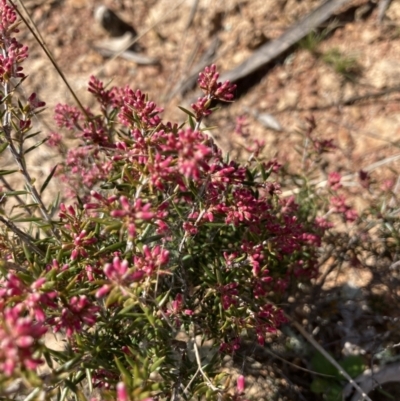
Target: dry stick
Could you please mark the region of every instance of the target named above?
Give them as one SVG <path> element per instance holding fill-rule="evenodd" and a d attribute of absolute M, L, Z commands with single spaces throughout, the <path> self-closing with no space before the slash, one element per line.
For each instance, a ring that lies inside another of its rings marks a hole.
<path fill-rule="evenodd" d="M 94 75 L 96 75 L 103 71 L 106 66 L 114 60 L 120 56 L 134 44 L 138 41 L 145 35 L 153 29 L 169 16 L 172 12 L 176 10 L 179 6 L 183 4 L 186 0 L 182 0 L 166 13 L 166 14 L 147 29 L 138 35 L 136 36 L 111 58 L 98 69 L 95 71 Z"/>
<path fill-rule="evenodd" d="M 188 390 L 195 379 L 200 371 L 200 370 L 199 366 L 197 370 L 195 373 L 192 378 L 189 382 L 187 386 L 183 389 L 183 392 L 186 394 L 184 395 L 188 395 Z"/>
<path fill-rule="evenodd" d="M 189 29 L 193 22 L 196 14 L 199 2 L 199 0 L 194 0 L 193 4 L 191 8 L 190 14 L 185 28 L 187 30 Z"/>
<path fill-rule="evenodd" d="M 400 86 L 395 86 L 376 92 L 369 92 L 363 95 L 358 95 L 354 96 L 342 101 L 335 102 L 330 104 L 319 106 L 305 108 L 291 107 L 286 108 L 282 110 L 278 110 L 274 111 L 274 115 L 280 114 L 291 111 L 303 112 L 306 111 L 320 111 L 332 108 L 334 107 L 351 106 L 356 103 L 365 100 L 378 98 L 396 92 L 400 92 Z"/>
<path fill-rule="evenodd" d="M 198 367 L 198 369 L 206 381 L 210 388 L 214 391 L 219 392 L 220 390 L 212 384 L 210 380 L 207 376 L 205 372 L 203 371 L 202 367 L 199 353 L 195 338 L 193 340 L 195 355 Z"/>
<path fill-rule="evenodd" d="M 383 384 L 393 382 L 398 382 L 400 373 L 400 365 L 397 361 L 397 363 L 386 365 L 376 368 L 368 369 L 360 375 L 356 379 L 365 390 L 365 391 L 370 392 L 378 387 L 381 387 Z M 344 390 L 343 395 L 350 401 L 362 401 L 358 394 L 353 394 L 351 398 L 349 398 L 351 391 L 351 386 L 347 385 Z"/>
<path fill-rule="evenodd" d="M 175 71 L 170 78 L 171 84 L 167 86 L 161 98 L 166 100 L 167 105 L 171 99 L 178 93 L 180 84 L 176 84 L 174 88 L 172 88 L 173 83 L 179 80 L 180 77 L 185 76 L 185 74 L 189 69 L 199 51 L 199 43 L 194 44 L 196 45 L 192 45 L 192 49 L 191 53 L 185 63 L 185 66 L 179 69 L 182 58 L 178 56 L 175 61 L 173 71 Z M 189 35 L 185 34 L 180 42 L 179 47 L 179 52 L 178 50 L 179 55 L 183 55 L 183 50 L 185 46 L 188 36 Z M 176 79 L 177 75 L 179 77 Z"/>
<path fill-rule="evenodd" d="M 371 399 L 360 387 L 339 364 L 335 359 L 330 356 L 320 344 L 318 344 L 316 340 L 309 334 L 307 332 L 299 323 L 289 318 L 293 326 L 297 328 L 297 329 L 309 343 L 323 355 L 334 367 L 338 369 L 339 373 L 346 378 L 349 382 L 355 389 L 363 398 L 363 399 L 368 401 L 372 401 Z"/>
<path fill-rule="evenodd" d="M 19 3 L 24 10 L 27 16 L 27 20 L 22 14 L 13 2 L 12 0 L 9 0 L 21 19 L 30 31 L 45 53 L 62 79 L 84 115 L 88 121 L 90 117 L 64 75 L 47 46 L 41 37 L 40 33 L 35 33 L 39 31 L 30 16 L 21 0 L 19 0 Z M 50 216 L 49 216 L 40 196 L 36 189 L 28 172 L 21 154 L 15 149 L 10 134 L 4 126 L 3 127 L 6 136 L 9 136 L 9 144 L 12 155 L 13 154 L 14 158 L 24 175 L 27 184 L 34 199 L 38 204 L 41 212 L 46 221 L 50 224 L 52 232 L 57 239 L 59 237 L 53 226 Z M 30 25 L 28 22 L 29 19 Z"/>
<path fill-rule="evenodd" d="M 73 97 L 78 106 L 88 121 L 90 119 L 89 115 L 85 109 L 74 91 L 70 85 L 64 74 L 58 65 L 55 59 L 47 46 L 44 41 L 40 39 L 39 35 L 35 31 L 39 32 L 35 24 L 31 18 L 29 14 L 25 8 L 21 0 L 18 1 L 24 9 L 27 14 L 27 19 L 25 18 L 15 5 L 12 0 L 9 0 L 11 4 L 21 19 L 30 31 L 56 70 L 67 87 L 69 91 Z M 28 19 L 32 25 L 32 26 L 28 23 Z"/>
<path fill-rule="evenodd" d="M 264 351 L 271 356 L 295 368 L 318 376 L 330 378 L 334 378 L 336 376 L 334 376 L 327 374 L 320 373 L 306 368 L 302 367 L 283 358 L 266 348 L 262 350 Z"/>
<path fill-rule="evenodd" d="M 378 8 L 377 23 L 380 24 L 382 23 L 384 17 L 386 12 L 389 7 L 392 0 L 380 0 Z"/>
<path fill-rule="evenodd" d="M 43 43 L 44 41 L 44 39 L 40 32 L 37 28 L 30 16 L 28 11 L 25 5 L 22 0 L 18 0 L 19 3 L 28 17 L 28 18 L 31 23 L 35 28 L 38 36 L 41 40 Z"/>
<path fill-rule="evenodd" d="M 267 43 L 254 52 L 253 54 L 240 65 L 224 74 L 220 77 L 221 81 L 229 80 L 236 81 L 249 75 L 267 64 L 286 51 L 304 37 L 311 31 L 316 28 L 332 16 L 337 9 L 350 1 L 348 0 L 327 0 L 298 22 L 291 27 L 277 39 Z"/>

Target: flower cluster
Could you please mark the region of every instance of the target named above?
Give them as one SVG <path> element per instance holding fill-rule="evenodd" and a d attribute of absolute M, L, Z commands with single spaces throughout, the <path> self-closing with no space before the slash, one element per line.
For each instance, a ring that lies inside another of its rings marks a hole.
<path fill-rule="evenodd" d="M 81 149 L 91 149 L 92 167 L 100 160 L 104 170 L 82 189 L 80 177 L 88 174 L 85 166 L 73 158 L 77 151 L 69 150 L 64 167 L 64 179 L 84 200 L 82 207 L 62 206 L 60 216 L 65 223 L 64 248 L 71 257 L 66 262 L 87 273 L 87 266 L 98 265 L 98 257 L 104 260 L 104 269 L 98 269 L 89 282 L 97 300 L 104 300 L 111 318 L 119 329 L 118 339 L 126 332 L 133 344 L 144 342 L 141 315 L 146 316 L 148 337 L 159 326 L 167 326 L 173 331 L 161 341 L 172 341 L 176 330 L 185 330 L 194 323 L 205 330 L 221 351 L 237 350 L 241 342 L 240 334 L 245 327 L 260 344 L 285 321 L 283 312 L 273 304 L 281 299 L 293 280 L 308 279 L 316 276 L 316 248 L 320 243 L 320 230 L 309 231 L 298 214 L 298 208 L 293 199 L 279 201 L 280 185 L 269 177 L 279 172 L 280 165 L 274 160 L 245 166 L 226 159 L 211 138 L 198 130 L 198 124 L 210 111 L 211 100 L 231 101 L 234 86 L 228 83 L 220 84 L 214 65 L 200 74 L 199 82 L 206 95 L 194 108 L 195 114 L 188 112 L 189 120 L 195 118 L 196 123 L 189 128 L 180 128 L 175 124 L 163 122 L 159 116 L 160 109 L 140 92 L 125 88 L 105 89 L 101 81 L 91 77 L 89 88 L 100 104 L 103 121 L 96 122 L 108 139 L 102 142 L 97 135 L 84 135 L 90 125 L 78 111 L 64 106 L 58 108 L 57 119 L 63 127 L 75 130 L 84 143 Z M 66 328 L 71 341 L 84 324 L 97 326 L 97 310 L 93 307 L 85 314 L 66 305 L 61 316 L 56 321 L 56 329 Z M 110 367 L 102 365 L 92 373 L 101 381 L 102 371 L 106 382 L 110 380 Z M 139 351 L 122 343 L 125 356 Z M 138 327 L 131 326 L 130 313 L 137 317 Z M 212 315 L 220 315 L 222 319 L 213 319 Z M 76 296 L 68 301 L 78 303 Z M 110 114 L 119 118 L 111 121 Z M 305 249 L 308 256 L 300 256 Z M 90 312 L 93 320 L 87 320 Z"/>
<path fill-rule="evenodd" d="M 236 89 L 236 85 L 232 84 L 228 81 L 222 83 L 218 81 L 219 75 L 214 64 L 205 68 L 204 71 L 199 74 L 198 83 L 200 87 L 204 92 L 205 96 L 199 98 L 196 103 L 191 105 L 195 113 L 194 115 L 197 121 L 201 121 L 203 117 L 209 116 L 212 112 L 210 108 L 213 99 L 225 102 L 229 102 L 233 100 L 234 96 L 233 94 Z"/>
<path fill-rule="evenodd" d="M 348 204 L 344 195 L 339 195 L 331 198 L 331 205 L 334 212 L 342 215 L 345 221 L 351 222 L 357 220 L 358 216 L 357 212 L 352 208 Z"/>
<path fill-rule="evenodd" d="M 93 326 L 96 322 L 96 314 L 100 308 L 91 303 L 86 296 L 82 295 L 80 296 L 73 296 L 62 309 L 58 316 L 52 319 L 50 322 L 55 333 L 62 329 L 65 329 L 67 337 L 71 337 L 74 332 L 78 332 L 82 330 L 84 325 Z"/>
<path fill-rule="evenodd" d="M 25 76 L 22 72 L 23 68 L 21 65 L 28 56 L 28 48 L 17 41 L 17 39 L 12 35 L 18 32 L 16 25 L 16 13 L 13 6 L 9 5 L 6 0 L 1 0 L 0 5 L 0 44 L 2 49 L 2 53 L 0 56 L 0 83 L 5 84 L 12 78 L 22 78 Z"/>
<path fill-rule="evenodd" d="M 56 106 L 55 118 L 60 131 L 49 135 L 48 144 L 58 148 L 64 157 L 63 165 L 54 170 L 38 192 L 16 147 L 31 129 L 30 119 L 45 104 L 33 93 L 24 107 L 10 97 L 9 126 L 5 127 L 1 139 L 7 142 L 26 181 L 26 191 L 35 201 L 25 205 L 26 215 L 8 220 L 0 245 L 9 263 L 13 263 L 20 269 L 0 275 L 0 378 L 26 373 L 27 381 L 44 356 L 51 366 L 55 361 L 60 367 L 51 371 L 52 392 L 72 391 L 77 398 L 79 384 L 85 376 L 94 385 L 110 391 L 118 400 L 185 397 L 240 400 L 244 398 L 244 378 L 239 378 L 235 395 L 228 395 L 220 374 L 216 374 L 226 352 L 237 352 L 245 335 L 261 344 L 286 321 L 280 306 L 292 283 L 309 280 L 317 276 L 317 251 L 322 230 L 311 216 L 302 214 L 294 199 L 280 200 L 280 184 L 275 180 L 281 166 L 274 160 L 267 162 L 253 158 L 244 165 L 229 159 L 200 127 L 202 119 L 210 115 L 214 101 L 232 102 L 235 88 L 229 81 L 221 82 L 214 64 L 200 73 L 198 82 L 204 94 L 188 113 L 187 125 L 162 121 L 160 108 L 143 93 L 130 87 L 108 88 L 97 78 L 90 77 L 88 89 L 96 99 L 100 111 L 61 105 Z M 5 95 L 10 77 L 21 78 L 21 64 L 28 54 L 13 37 L 16 11 L 4 0 L 0 0 L 0 28 L 5 52 L 0 60 L 0 79 Z M 210 340 L 217 353 L 209 369 L 190 362 L 188 343 L 176 340 L 181 331 L 189 335 L 202 333 L 204 341 Z M 45 206 L 40 195 L 54 174 L 68 186 L 64 202 Z M 63 333 L 66 344 L 65 350 L 56 353 L 42 341 L 46 331 Z M 68 151 L 62 140 L 62 128 L 73 132 L 79 144 Z M 34 228 L 25 231 L 15 226 L 14 221 L 34 223 Z M 16 129 L 19 135 L 17 144 L 10 133 Z M 258 143 L 252 151 L 258 155 L 263 144 Z M 39 379 L 32 380 L 35 389 Z"/>
<path fill-rule="evenodd" d="M 41 339 L 43 335 L 47 332 L 47 328 L 41 323 L 36 321 L 31 317 L 26 315 L 23 304 L 19 304 L 13 307 L 7 307 L 0 311 L 0 369 L 7 376 L 13 375 L 16 369 L 21 368 L 32 370 L 36 369 L 44 361 L 35 356 L 37 341 Z"/>
<path fill-rule="evenodd" d="M 11 376 L 16 370 L 21 369 L 33 370 L 43 362 L 37 355 L 36 349 L 39 342 L 48 329 L 45 325 L 47 320 L 46 309 L 54 310 L 56 306 L 57 291 L 43 291 L 45 279 L 38 279 L 28 286 L 14 272 L 9 272 L 6 277 L 3 277 L 0 282 L 0 368 L 7 376 Z"/>
<path fill-rule="evenodd" d="M 231 84 L 228 80 L 223 83 L 218 81 L 219 77 L 219 74 L 216 69 L 216 65 L 212 65 L 205 68 L 204 71 L 199 74 L 198 82 L 200 87 L 205 93 L 208 97 L 213 99 L 217 99 L 221 101 L 232 101 L 234 97 L 233 93 L 236 89 L 236 85 Z"/>

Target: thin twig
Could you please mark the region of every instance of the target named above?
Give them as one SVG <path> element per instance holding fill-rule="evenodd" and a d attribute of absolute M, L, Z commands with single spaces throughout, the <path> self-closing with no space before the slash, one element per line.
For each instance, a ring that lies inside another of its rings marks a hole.
<path fill-rule="evenodd" d="M 203 371 L 202 367 L 199 353 L 195 338 L 193 340 L 195 355 L 198 367 L 198 369 L 206 381 L 210 388 L 214 391 L 219 392 L 220 390 L 216 387 L 215 387 L 207 376 L 205 372 Z"/>
<path fill-rule="evenodd" d="M 189 16 L 185 29 L 188 30 L 191 26 L 194 20 L 197 10 L 199 2 L 199 0 L 194 0 Z"/>
<path fill-rule="evenodd" d="M 43 257 L 45 256 L 45 253 L 38 248 L 33 242 L 34 240 L 32 237 L 25 233 L 21 230 L 12 222 L 8 220 L 1 216 L 0 217 L 0 222 L 1 222 L 15 234 L 33 251 Z"/>
<path fill-rule="evenodd" d="M 34 37 L 37 42 L 45 53 L 48 58 L 58 73 L 70 92 L 78 106 L 88 121 L 90 117 L 72 88 L 69 83 L 61 69 L 58 65 L 55 59 L 47 46 L 44 41 L 40 39 L 39 34 L 34 31 L 39 32 L 36 26 L 26 9 L 25 9 L 21 0 L 19 2 L 25 10 L 27 14 L 27 18 L 26 19 L 15 5 L 12 0 L 9 0 L 11 4 L 21 19 L 27 27 Z M 28 23 L 28 19 L 32 25 L 32 26 Z"/>
<path fill-rule="evenodd" d="M 323 377 L 326 377 L 330 378 L 334 377 L 334 376 L 327 374 L 325 374 L 318 372 L 302 367 L 283 358 L 278 355 L 270 350 L 266 348 L 265 349 L 264 351 L 271 356 L 295 368 L 306 372 L 309 373 Z"/>
<path fill-rule="evenodd" d="M 353 96 L 345 100 L 331 103 L 326 105 L 303 108 L 295 107 L 290 107 L 280 110 L 276 110 L 272 113 L 275 115 L 281 114 L 292 111 L 300 112 L 321 111 L 336 107 L 339 108 L 345 106 L 351 106 L 358 102 L 365 100 L 378 98 L 392 93 L 400 92 L 400 86 L 395 86 L 376 92 L 370 92 L 363 95 L 359 95 Z"/>
<path fill-rule="evenodd" d="M 40 195 L 37 190 L 34 184 L 34 181 L 31 177 L 27 169 L 25 164 L 25 160 L 23 156 L 23 152 L 22 145 L 20 147 L 20 151 L 17 150 L 15 146 L 14 141 L 11 136 L 10 127 L 10 113 L 8 110 L 5 116 L 5 123 L 2 127 L 4 134 L 9 145 L 8 148 L 14 159 L 20 171 L 23 175 L 25 179 L 26 184 L 34 201 L 38 204 L 40 211 L 43 217 L 50 226 L 50 229 L 55 238 L 59 239 L 59 236 L 55 229 L 52 221 L 48 213 Z M 7 89 L 4 90 L 7 92 Z"/>
<path fill-rule="evenodd" d="M 361 169 L 366 172 L 372 171 L 384 165 L 389 164 L 396 161 L 400 159 L 400 154 L 397 154 L 371 164 Z M 328 184 L 328 180 L 312 180 L 308 183 L 311 185 L 315 185 L 315 188 L 323 188 Z M 301 191 L 301 188 L 296 188 L 282 192 L 281 196 L 285 197 L 297 194 Z M 358 173 L 353 173 L 355 174 L 350 174 L 346 175 L 341 178 L 341 182 L 349 181 L 357 177 Z"/>
<path fill-rule="evenodd" d="M 46 208 L 34 184 L 34 181 L 31 177 L 26 167 L 23 146 L 24 141 L 21 132 L 17 131 L 18 136 L 16 140 L 19 144 L 18 149 L 17 148 L 11 134 L 12 130 L 12 113 L 10 101 L 9 99 L 4 103 L 5 111 L 2 123 L 2 128 L 5 139 L 8 144 L 7 147 L 14 159 L 20 171 L 23 175 L 27 186 L 33 199 L 38 205 L 43 218 L 49 223 L 52 234 L 58 239 L 59 236 L 55 229 L 50 217 L 47 212 Z M 4 85 L 4 99 L 6 99 L 13 89 L 11 82 L 6 82 Z M 10 2 L 26 24 L 27 24 L 11 0 Z M 2 50 L 4 56 L 6 56 L 8 50 L 5 46 Z"/>
<path fill-rule="evenodd" d="M 199 366 L 197 370 L 195 373 L 192 378 L 187 385 L 183 390 L 183 392 L 186 394 L 184 395 L 188 395 L 188 390 L 191 385 L 197 376 L 200 371 L 200 370 Z"/>
<path fill-rule="evenodd" d="M 292 325 L 302 334 L 304 338 L 330 362 L 334 367 L 338 369 L 339 373 L 347 379 L 348 381 L 354 388 L 363 398 L 363 399 L 368 401 L 372 401 L 371 399 L 360 387 L 350 376 L 328 352 L 309 334 L 307 332 L 299 323 L 288 317 Z"/>

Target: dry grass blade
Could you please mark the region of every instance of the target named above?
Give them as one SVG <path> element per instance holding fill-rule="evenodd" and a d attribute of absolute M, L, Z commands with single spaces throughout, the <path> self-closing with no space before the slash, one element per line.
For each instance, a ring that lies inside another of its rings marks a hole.
<path fill-rule="evenodd" d="M 333 366 L 338 369 L 339 373 L 347 379 L 348 381 L 361 396 L 363 400 L 372 401 L 371 399 L 361 388 L 339 364 L 335 359 L 330 356 L 320 344 L 318 344 L 316 340 L 309 334 L 307 332 L 300 324 L 293 320 L 289 318 L 292 324 L 314 348 L 320 352 Z"/>

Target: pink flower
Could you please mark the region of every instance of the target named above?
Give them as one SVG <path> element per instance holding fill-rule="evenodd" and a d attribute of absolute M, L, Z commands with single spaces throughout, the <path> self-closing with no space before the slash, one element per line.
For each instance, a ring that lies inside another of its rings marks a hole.
<path fill-rule="evenodd" d="M 332 150 L 336 149 L 336 147 L 333 142 L 333 139 L 325 140 L 313 140 L 312 138 L 312 142 L 314 146 L 315 151 L 319 154 L 331 152 Z"/>
<path fill-rule="evenodd" d="M 233 100 L 234 96 L 233 93 L 236 89 L 236 85 L 230 83 L 229 81 L 225 81 L 224 83 L 218 82 L 219 74 L 216 70 L 216 65 L 213 65 L 205 67 L 204 71 L 200 72 L 199 75 L 198 82 L 200 87 L 206 94 L 210 98 L 214 98 L 219 100 L 228 102 Z"/>
<path fill-rule="evenodd" d="M 325 218 L 321 217 L 316 217 L 314 223 L 318 230 L 324 231 L 329 229 L 333 227 L 333 223 L 327 221 Z"/>
<path fill-rule="evenodd" d="M 391 179 L 387 179 L 383 181 L 381 185 L 381 190 L 385 192 L 388 192 L 392 190 L 394 186 L 395 182 Z"/>
<path fill-rule="evenodd" d="M 10 78 L 22 78 L 25 76 L 22 72 L 22 67 L 18 65 L 23 62 L 28 56 L 28 47 L 21 44 L 14 38 L 10 38 L 3 46 L 5 51 L 0 55 L 0 82 L 8 82 Z"/>
<path fill-rule="evenodd" d="M 80 332 L 85 324 L 90 327 L 96 323 L 97 319 L 96 313 L 101 309 L 97 306 L 93 305 L 85 295 L 78 296 L 75 296 L 70 299 L 68 304 L 62 309 L 60 315 L 52 319 L 49 323 L 55 326 L 55 332 L 56 332 L 63 328 L 66 329 L 67 337 L 71 337 L 74 332 Z"/>
<path fill-rule="evenodd" d="M 126 292 L 125 287 L 129 287 L 132 283 L 140 281 L 145 275 L 145 271 L 142 269 L 135 266 L 135 270 L 129 269 L 129 262 L 125 260 L 121 262 L 120 258 L 118 256 L 114 257 L 114 258 L 112 263 L 107 263 L 104 267 L 104 272 L 106 276 L 110 283 L 104 285 L 97 291 L 96 296 L 98 299 L 104 296 L 114 287 L 118 287 L 122 292 L 125 296 Z"/>
<path fill-rule="evenodd" d="M 97 118 L 87 123 L 85 121 L 81 136 L 87 143 L 94 144 L 104 147 L 112 148 L 115 146 L 111 142 L 107 131 L 103 124 L 102 120 L 99 118 Z"/>
<path fill-rule="evenodd" d="M 87 250 L 89 246 L 97 242 L 97 239 L 91 234 L 87 234 L 86 230 L 82 230 L 79 234 L 74 233 L 73 236 L 73 244 L 74 248 L 71 253 L 71 259 L 72 261 L 76 260 L 79 256 L 85 259 L 88 255 Z"/>
<path fill-rule="evenodd" d="M 46 144 L 51 147 L 56 147 L 60 146 L 61 142 L 62 142 L 62 138 L 61 134 L 57 133 L 50 133 L 47 141 Z"/>
<path fill-rule="evenodd" d="M 371 183 L 371 178 L 367 171 L 361 170 L 360 169 L 359 174 L 358 172 L 360 182 L 363 188 L 368 189 Z"/>
<path fill-rule="evenodd" d="M 134 263 L 135 267 L 145 272 L 149 276 L 168 263 L 169 259 L 169 251 L 165 249 L 161 246 L 157 245 L 152 248 L 144 244 L 143 249 L 143 255 L 134 255 Z"/>
<path fill-rule="evenodd" d="M 119 382 L 116 387 L 117 395 L 117 401 L 129 401 L 129 396 L 127 391 L 126 386 L 123 382 Z"/>
<path fill-rule="evenodd" d="M 243 138 L 248 138 L 250 135 L 249 131 L 243 129 L 249 124 L 245 121 L 247 121 L 247 117 L 243 115 L 236 118 L 236 120 L 235 133 L 239 135 Z"/>
<path fill-rule="evenodd" d="M 342 186 L 340 182 L 342 177 L 341 178 L 341 174 L 337 172 L 331 172 L 333 173 L 329 173 L 328 180 L 328 185 L 335 191 L 341 188 Z"/>
<path fill-rule="evenodd" d="M 36 94 L 37 93 L 33 93 L 29 96 L 28 101 L 30 106 L 32 110 L 36 108 L 44 107 L 47 104 L 44 102 L 39 100 Z"/>
<path fill-rule="evenodd" d="M 79 120 L 83 118 L 81 111 L 77 107 L 73 106 L 58 104 L 55 108 L 55 113 L 54 117 L 57 125 L 60 128 L 64 127 L 70 130 L 79 129 L 81 128 L 79 124 Z"/>
<path fill-rule="evenodd" d="M 343 216 L 345 221 L 349 221 L 350 222 L 355 221 L 358 217 L 358 216 L 357 212 L 350 207 L 346 202 L 345 196 L 343 195 L 338 195 L 340 196 L 332 197 L 331 200 L 331 205 L 333 209 L 334 212 L 339 213 Z"/>
<path fill-rule="evenodd" d="M 353 222 L 357 220 L 359 216 L 357 212 L 353 209 L 350 209 L 346 211 L 344 215 L 345 219 L 345 221 L 349 222 Z"/>
<path fill-rule="evenodd" d="M 171 302 L 171 312 L 175 314 L 179 313 L 181 311 L 183 304 L 183 298 L 181 293 L 178 293 L 175 298 L 175 300 Z"/>
<path fill-rule="evenodd" d="M 237 385 L 236 390 L 238 394 L 243 394 L 245 389 L 245 377 L 243 375 L 239 375 L 239 377 L 237 379 Z"/>
<path fill-rule="evenodd" d="M 174 145 L 175 151 L 178 151 L 178 171 L 186 177 L 191 178 L 197 181 L 200 179 L 201 173 L 206 167 L 206 162 L 212 154 L 210 147 L 206 143 L 206 137 L 202 133 L 189 129 L 185 130 L 179 131 L 177 140 Z"/>
<path fill-rule="evenodd" d="M 157 126 L 161 123 L 161 118 L 157 115 L 164 110 L 157 107 L 154 102 L 146 100 L 146 95 L 139 90 L 134 91 L 129 88 L 125 88 L 121 97 L 121 105 L 120 112 L 118 116 L 121 123 L 127 127 L 135 127 L 138 120 L 141 123 L 143 128 L 153 128 Z"/>
<path fill-rule="evenodd" d="M 151 210 L 153 204 L 149 203 L 143 203 L 142 199 L 137 199 L 132 205 L 126 196 L 122 196 L 119 198 L 119 202 L 122 208 L 120 209 L 115 209 L 111 211 L 110 216 L 117 218 L 125 218 L 129 234 L 131 238 L 135 237 L 136 233 L 136 225 L 137 221 L 142 220 L 146 221 L 150 220 L 154 218 L 156 214 Z"/>
<path fill-rule="evenodd" d="M 205 117 L 213 113 L 212 112 L 212 111 L 207 108 L 210 106 L 211 100 L 206 97 L 200 97 L 196 103 L 191 104 L 191 106 L 195 112 L 195 116 L 196 120 L 200 120 L 203 117 Z"/>
<path fill-rule="evenodd" d="M 113 89 L 107 90 L 104 88 L 104 84 L 100 80 L 93 76 L 91 76 L 89 82 L 88 87 L 88 91 L 92 93 L 100 104 L 103 111 L 106 111 L 108 106 L 112 105 L 112 104 L 116 97 L 116 93 Z"/>
<path fill-rule="evenodd" d="M 187 222 L 187 221 L 182 224 L 182 227 L 187 234 L 192 235 L 196 235 L 198 232 L 198 228 L 191 222 Z"/>
<path fill-rule="evenodd" d="M 42 277 L 34 282 L 28 287 L 22 282 L 18 276 L 13 273 L 9 273 L 4 279 L 0 280 L 0 299 L 4 302 L 11 298 L 16 297 L 21 298 L 21 303 L 35 320 L 39 322 L 43 322 L 47 319 L 44 311 L 46 307 L 56 308 L 56 304 L 54 300 L 58 295 L 56 291 L 44 292 L 41 291 L 42 286 L 46 283 L 46 279 Z"/>
<path fill-rule="evenodd" d="M 219 290 L 221 293 L 221 299 L 224 310 L 228 310 L 231 306 L 234 306 L 238 304 L 238 296 L 239 292 L 237 288 L 238 288 L 239 284 L 237 283 L 233 283 L 222 286 L 221 286 Z"/>
<path fill-rule="evenodd" d="M 35 322 L 31 317 L 25 315 L 25 308 L 23 304 L 18 304 L 11 308 L 7 308 L 0 313 L 0 370 L 4 372 L 6 376 L 11 376 L 18 367 L 20 367 L 32 370 L 42 363 L 42 360 L 32 355 L 35 353 L 35 346 L 47 330 L 42 323 Z"/>

